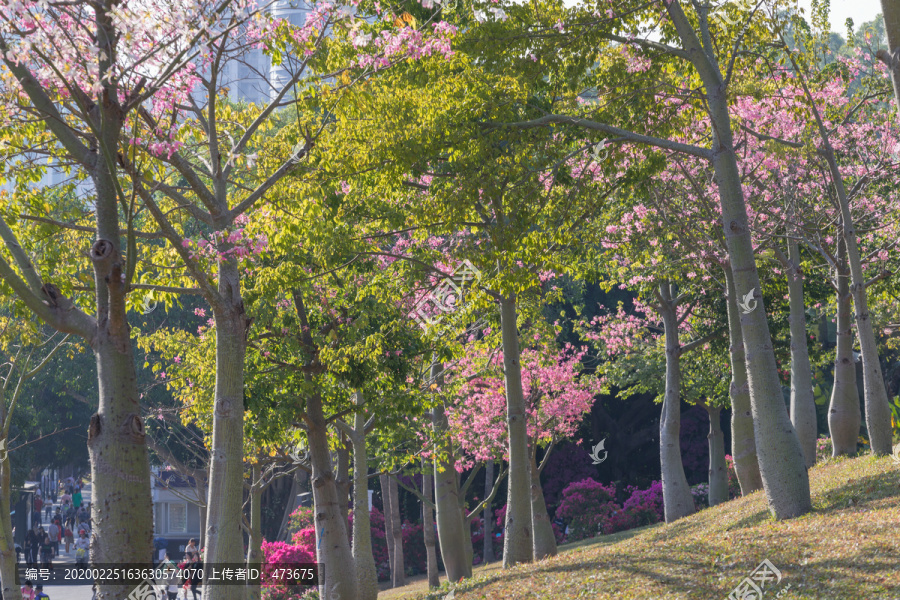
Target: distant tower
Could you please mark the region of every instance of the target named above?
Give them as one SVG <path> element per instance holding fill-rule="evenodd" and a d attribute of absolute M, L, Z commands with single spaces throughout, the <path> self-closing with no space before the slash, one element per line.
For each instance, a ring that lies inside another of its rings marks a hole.
<path fill-rule="evenodd" d="M 305 0 L 277 0 L 270 8 L 271 15 L 277 19 L 285 19 L 296 27 L 302 26 L 305 22 L 312 9 L 310 3 Z M 274 97 L 285 83 L 291 79 L 291 73 L 294 68 L 298 67 L 303 57 L 285 56 L 282 65 L 274 65 L 268 62 L 269 67 L 270 99 Z"/>

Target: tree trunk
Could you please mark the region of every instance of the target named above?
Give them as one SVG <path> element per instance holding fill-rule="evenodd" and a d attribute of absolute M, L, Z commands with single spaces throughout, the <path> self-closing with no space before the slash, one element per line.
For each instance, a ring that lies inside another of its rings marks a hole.
<path fill-rule="evenodd" d="M 889 51 L 896 51 L 900 46 L 900 5 L 894 0 L 881 0 L 882 12 Z M 890 69 L 895 97 L 895 102 L 900 108 L 900 60 L 892 65 Z M 881 51 L 879 51 L 879 58 L 881 58 Z"/>
<path fill-rule="evenodd" d="M 516 297 L 503 297 L 500 301 L 500 310 L 504 364 L 505 385 L 507 397 L 507 412 L 509 464 L 507 506 L 504 547 L 503 567 L 508 568 L 520 563 L 532 562 L 533 544 L 530 492 L 531 486 L 524 396 L 522 387 L 516 304 Z"/>
<path fill-rule="evenodd" d="M 739 310 L 737 305 L 733 274 L 726 264 L 724 271 L 727 287 L 727 308 L 729 324 L 730 351 L 730 359 L 732 370 L 732 379 L 729 392 L 732 410 L 732 457 L 736 474 L 741 488 L 741 495 L 747 495 L 762 488 L 762 481 L 757 458 L 752 412 L 741 327 Z"/>
<path fill-rule="evenodd" d="M 424 541 L 426 549 L 428 585 L 430 590 L 440 586 L 437 560 L 435 527 L 434 518 L 431 506 L 426 502 L 422 502 L 423 512 Z M 432 501 L 433 496 L 432 489 L 432 475 L 426 472 L 423 475 L 423 494 L 427 501 Z"/>
<path fill-rule="evenodd" d="M 466 576 L 471 578 L 471 570 L 474 560 L 474 546 L 472 540 L 472 522 L 473 518 L 468 517 L 466 508 L 464 506 L 460 506 L 459 508 L 463 525 L 463 531 L 462 533 L 466 564 L 469 565 L 469 575 Z"/>
<path fill-rule="evenodd" d="M 708 494 L 708 503 L 711 507 L 729 500 L 728 473 L 725 457 L 724 437 L 720 422 L 721 408 L 705 405 L 710 421 L 710 430 L 708 435 L 709 453 Z"/>
<path fill-rule="evenodd" d="M 2 582 L 2 599 L 7 600 L 22 600 L 21 589 L 16 583 L 17 560 L 10 513 L 11 474 L 9 457 L 7 452 L 3 452 L 0 456 L 0 582 Z M 44 494 L 49 499 L 49 490 L 45 489 Z M 0 401 L 5 401 L 0 393 Z M 0 423 L 5 420 L 0 418 Z"/>
<path fill-rule="evenodd" d="M 846 253 L 841 242 L 839 250 L 839 269 L 836 275 L 837 283 L 836 310 L 837 336 L 834 370 L 834 382 L 830 402 L 828 420 L 833 449 L 833 456 L 847 455 L 853 457 L 856 453 L 861 421 L 860 405 L 856 377 L 856 368 L 853 352 L 853 335 L 851 317 L 851 300 L 849 288 L 849 274 L 845 268 Z"/>
<path fill-rule="evenodd" d="M 678 327 L 676 321 L 676 304 L 670 284 L 663 282 L 660 286 L 660 309 L 665 332 L 666 358 L 666 383 L 660 422 L 660 452 L 665 520 L 667 524 L 694 513 L 695 509 L 692 495 L 685 476 L 680 448 L 680 387 L 681 383 L 680 360 L 681 349 L 678 336 Z"/>
<path fill-rule="evenodd" d="M 846 252 L 851 278 L 851 293 L 853 298 L 863 371 L 864 387 L 865 420 L 872 453 L 878 456 L 892 454 L 891 411 L 880 363 L 876 340 L 868 306 L 866 281 L 859 250 L 855 227 L 842 175 L 823 124 L 819 123 L 825 157 L 828 163 L 841 213 L 842 238 L 846 246 Z"/>
<path fill-rule="evenodd" d="M 483 515 L 483 528 L 484 532 L 483 545 L 483 563 L 487 564 L 495 560 L 493 548 L 493 527 L 492 502 L 488 501 L 484 506 Z M 486 462 L 485 475 L 484 497 L 488 498 L 493 488 L 495 463 L 492 459 Z"/>
<path fill-rule="evenodd" d="M 443 405 L 437 402 L 432 411 L 432 421 L 437 447 L 435 452 L 434 467 L 435 501 L 438 541 L 448 580 L 454 583 L 471 575 L 471 562 L 466 563 L 466 553 L 464 543 L 464 526 L 459 508 L 459 491 L 457 475 L 448 433 L 448 424 Z M 443 386 L 442 365 L 435 362 L 432 366 L 432 378 L 437 380 L 439 387 Z"/>
<path fill-rule="evenodd" d="M 259 568 L 262 563 L 262 492 L 260 488 L 260 471 L 258 463 L 253 463 L 250 496 L 250 532 L 248 544 L 248 551 L 246 562 L 248 569 Z M 259 600 L 261 596 L 261 584 L 252 584 L 247 587 L 247 600 Z"/>
<path fill-rule="evenodd" d="M 540 480 L 540 474 L 536 459 L 536 449 L 530 449 L 531 486 L 532 528 L 534 533 L 533 550 L 533 560 L 539 560 L 557 555 L 557 548 L 555 536 L 547 509 Z"/>
<path fill-rule="evenodd" d="M 299 493 L 299 474 L 300 470 L 294 472 L 291 478 L 290 488 L 288 497 L 280 526 L 276 538 L 279 541 L 286 541 L 288 538 L 288 533 L 290 521 L 290 517 L 294 509 L 296 502 L 296 498 Z"/>
<path fill-rule="evenodd" d="M 368 465 L 365 438 L 365 417 L 361 410 L 355 414 L 353 433 L 350 437 L 353 448 L 353 523 L 352 552 L 356 568 L 358 600 L 376 600 L 379 591 L 376 567 L 372 548 L 370 515 L 368 505 Z M 362 392 L 357 390 L 356 403 L 359 407 L 364 402 Z"/>
<path fill-rule="evenodd" d="M 247 333 L 249 325 L 240 298 L 240 279 L 234 259 L 225 259 L 219 265 L 219 293 L 230 301 L 227 308 L 214 309 L 216 328 L 216 376 L 206 524 L 206 552 L 203 559 L 206 564 L 237 564 L 243 561 L 243 537 L 240 526 L 242 507 L 242 496 L 234 491 L 243 488 L 243 452 L 244 368 Z M 212 570 L 205 570 L 203 586 L 207 600 L 242 600 L 243 592 L 239 586 L 212 585 L 207 578 Z"/>
<path fill-rule="evenodd" d="M 342 517 L 347 525 L 349 537 L 349 513 L 351 497 L 350 492 L 350 450 L 342 438 L 339 442 L 336 451 L 338 461 L 336 485 L 340 501 L 340 506 Z"/>
<path fill-rule="evenodd" d="M 800 262 L 800 254 L 797 242 L 790 238 L 788 242 L 789 262 L 786 271 L 789 293 L 789 314 L 791 349 L 791 381 L 790 416 L 803 452 L 807 467 L 811 467 L 816 463 L 817 417 L 812 382 L 812 375 L 808 349 L 804 295 L 804 280 Z"/>
<path fill-rule="evenodd" d="M 762 295 L 732 132 L 727 86 L 715 57 L 705 51 L 679 3 L 670 3 L 666 7 L 690 60 L 703 81 L 712 138 L 710 153 L 719 192 L 723 229 L 737 298 L 749 298 L 754 301 L 754 309 L 741 314 L 741 330 L 745 351 L 758 460 L 769 507 L 777 519 L 797 517 L 812 510 L 807 469 L 801 448 L 785 407 Z"/>
<path fill-rule="evenodd" d="M 392 581 L 393 587 L 401 587 L 406 585 L 405 572 L 405 564 L 403 548 L 402 525 L 402 516 L 400 510 L 398 483 L 394 477 L 390 477 L 388 483 L 390 490 L 392 517 L 391 521 L 392 527 L 392 535 L 390 539 L 393 543 L 394 551 L 394 563 L 392 571 Z"/>
<path fill-rule="evenodd" d="M 385 533 L 385 539 L 388 551 L 389 559 L 389 566 L 391 573 L 391 587 L 393 587 L 393 574 L 395 569 L 395 565 L 393 537 L 393 525 L 392 521 L 393 515 L 393 511 L 391 507 L 391 500 L 389 480 L 389 475 L 380 475 L 379 478 L 382 496 Z"/>
<path fill-rule="evenodd" d="M 347 532 L 347 523 L 340 510 L 340 500 L 333 470 L 321 397 L 317 394 L 311 394 L 307 403 L 307 433 L 312 471 L 312 489 L 314 502 L 317 552 L 317 562 L 322 563 L 324 573 L 320 573 L 320 584 L 319 589 L 321 600 L 355 600 L 358 596 L 355 576 L 348 577 L 346 573 L 356 573 Z"/>

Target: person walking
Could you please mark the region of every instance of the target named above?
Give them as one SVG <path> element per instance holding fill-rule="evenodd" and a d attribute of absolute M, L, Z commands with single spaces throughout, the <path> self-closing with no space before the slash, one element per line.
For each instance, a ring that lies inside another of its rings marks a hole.
<path fill-rule="evenodd" d="M 51 523 L 48 528 L 48 535 L 51 543 L 53 547 L 53 556 L 55 557 L 59 555 L 59 545 L 61 530 L 60 525 L 59 527 L 58 522 L 55 518 Z"/>
<path fill-rule="evenodd" d="M 185 554 L 186 552 L 187 557 L 193 557 L 194 554 L 198 552 L 198 548 L 197 548 L 195 539 L 189 539 L 188 545 L 185 549 Z"/>
<path fill-rule="evenodd" d="M 43 592 L 43 585 L 37 585 L 36 588 L 35 600 L 50 600 L 48 595 Z"/>
<path fill-rule="evenodd" d="M 64 527 L 65 549 L 66 556 L 68 555 L 70 550 L 70 546 L 74 545 L 74 537 L 72 529 L 68 523 Z"/>
<path fill-rule="evenodd" d="M 79 532 L 79 538 L 75 541 L 74 548 L 75 546 L 76 565 L 83 566 L 87 563 L 89 548 L 89 540 L 85 529 L 81 529 Z"/>
<path fill-rule="evenodd" d="M 76 487 L 75 492 L 72 497 L 73 505 L 76 510 L 80 507 L 83 501 L 83 498 L 80 487 Z"/>
<path fill-rule="evenodd" d="M 42 567 L 53 570 L 52 560 L 54 547 L 52 542 L 51 542 L 49 534 L 45 533 L 43 535 L 43 541 L 40 546 Z"/>
<path fill-rule="evenodd" d="M 21 589 L 23 600 L 34 600 L 35 592 L 33 584 L 30 580 L 26 579 L 25 584 Z"/>
<path fill-rule="evenodd" d="M 26 560 L 26 566 L 33 567 L 36 563 L 38 548 L 39 544 L 38 531 L 37 525 L 26 532 L 24 543 L 24 548 Z"/>
<path fill-rule="evenodd" d="M 193 556 L 191 564 L 191 583 L 190 590 L 193 596 L 193 600 L 198 600 L 200 593 L 197 588 L 202 579 L 200 573 L 202 573 L 203 564 L 198 551 Z"/>

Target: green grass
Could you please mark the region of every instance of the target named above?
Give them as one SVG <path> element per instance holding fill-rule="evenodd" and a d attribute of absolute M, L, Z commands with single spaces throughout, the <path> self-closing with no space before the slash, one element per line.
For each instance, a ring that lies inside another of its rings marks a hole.
<path fill-rule="evenodd" d="M 804 599 L 841 600 L 900 600 L 900 466 L 889 458 L 862 457 L 850 459 L 831 459 L 809 471 L 814 511 L 797 519 L 776 521 L 769 515 L 763 491 L 703 511 L 669 525 L 660 524 L 562 546 L 557 557 L 503 571 L 497 563 L 476 570 L 473 578 L 455 585 L 455 600 L 580 599 L 723 599 L 766 558 L 783 574 L 780 583 L 764 585 L 764 600 Z M 421 580 L 408 587 L 383 593 L 380 598 L 443 599 L 452 588 L 445 582 L 439 590 L 428 593 Z"/>

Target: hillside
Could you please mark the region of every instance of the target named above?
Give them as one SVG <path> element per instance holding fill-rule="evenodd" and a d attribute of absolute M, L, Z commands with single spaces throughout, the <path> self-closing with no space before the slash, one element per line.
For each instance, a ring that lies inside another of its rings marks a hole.
<path fill-rule="evenodd" d="M 768 514 L 763 491 L 703 511 L 669 526 L 661 524 L 561 548 L 558 557 L 504 571 L 496 563 L 476 571 L 475 577 L 456 586 L 453 600 L 588 599 L 647 600 L 659 598 L 724 599 L 767 558 L 782 576 L 762 585 L 763 599 L 900 600 L 900 465 L 889 458 L 862 457 L 851 459 L 831 459 L 809 471 L 815 511 L 801 518 L 776 523 Z M 445 598 L 451 589 L 445 582 L 440 592 L 425 593 L 422 582 L 380 594 L 380 598 L 430 600 Z"/>

